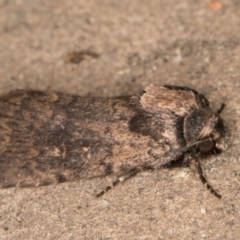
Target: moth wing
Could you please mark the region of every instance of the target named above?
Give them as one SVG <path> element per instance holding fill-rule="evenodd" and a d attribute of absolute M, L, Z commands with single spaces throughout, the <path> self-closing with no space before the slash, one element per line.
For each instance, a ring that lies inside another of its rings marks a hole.
<path fill-rule="evenodd" d="M 84 100 L 77 101 L 74 96 L 65 95 L 63 98 L 61 94 L 32 91 L 27 91 L 17 90 L 9 93 L 0 98 L 0 127 L 1 131 L 0 140 L 0 187 L 9 187 L 18 186 L 22 187 L 46 185 L 83 178 L 90 171 L 92 175 L 101 175 L 104 171 L 105 166 L 100 166 L 96 165 L 100 160 L 106 158 L 109 154 L 112 142 L 103 134 L 93 130 L 91 132 L 77 114 L 81 115 L 80 110 L 82 106 L 84 112 L 88 113 L 84 108 Z M 69 110 L 69 104 L 73 105 L 73 109 Z"/>

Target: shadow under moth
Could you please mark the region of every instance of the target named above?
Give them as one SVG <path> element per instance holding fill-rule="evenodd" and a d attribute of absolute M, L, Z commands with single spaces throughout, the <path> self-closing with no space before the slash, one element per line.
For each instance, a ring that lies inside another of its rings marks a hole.
<path fill-rule="evenodd" d="M 49 92 L 25 90 L 14 90 L 0 97 L 0 187 L 4 188 L 11 187 L 29 187 L 40 186 L 87 178 L 98 177 L 112 174 L 116 175 L 116 181 L 96 196 L 101 196 L 112 187 L 144 170 L 153 170 L 168 166 L 177 162 L 189 167 L 198 174 L 201 180 L 216 197 L 222 198 L 208 183 L 201 168 L 201 160 L 206 156 L 219 153 L 226 148 L 226 139 L 228 135 L 227 127 L 220 116 L 223 106 L 218 111 L 214 112 L 204 95 L 187 87 L 169 86 L 159 86 L 149 85 L 142 94 L 137 96 L 104 98 L 96 97 L 84 97 L 55 92 Z"/>

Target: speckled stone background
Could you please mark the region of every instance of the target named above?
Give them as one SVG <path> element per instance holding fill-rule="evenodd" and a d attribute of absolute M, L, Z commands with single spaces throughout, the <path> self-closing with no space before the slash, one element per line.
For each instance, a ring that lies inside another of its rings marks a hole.
<path fill-rule="evenodd" d="M 204 162 L 204 169 L 209 181 L 223 196 L 221 201 L 208 192 L 195 175 L 185 168 L 166 169 L 152 173 L 143 173 L 110 191 L 100 199 L 95 199 L 93 195 L 110 183 L 110 178 L 86 180 L 39 188 L 0 190 L 0 233 L 1 239 L 132 239 L 239 239 L 240 233 L 240 123 L 240 1 L 234 0 L 211 1 L 207 0 L 129 0 L 96 0 L 58 0 L 54 1 L 42 0 L 0 0 L 0 93 L 16 88 L 27 89 L 55 90 L 82 95 L 103 96 L 129 95 L 137 93 L 150 83 L 184 85 L 191 87 L 205 94 L 212 103 L 213 107 L 217 109 L 222 102 L 227 103 L 223 115 L 232 133 L 228 150 L 219 156 L 215 156 Z M 96 58 L 87 55 L 77 64 L 67 61 L 69 52 L 90 51 L 100 55 Z"/>

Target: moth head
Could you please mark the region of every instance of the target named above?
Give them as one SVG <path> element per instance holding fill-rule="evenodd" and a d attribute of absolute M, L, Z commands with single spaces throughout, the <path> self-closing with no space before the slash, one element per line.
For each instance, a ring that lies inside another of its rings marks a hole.
<path fill-rule="evenodd" d="M 210 107 L 207 109 L 195 109 L 185 118 L 184 123 L 184 134 L 187 146 L 195 146 L 198 152 L 202 154 L 218 153 L 221 152 L 227 148 L 226 140 L 228 131 L 223 119 L 219 116 L 220 112 L 214 113 Z"/>

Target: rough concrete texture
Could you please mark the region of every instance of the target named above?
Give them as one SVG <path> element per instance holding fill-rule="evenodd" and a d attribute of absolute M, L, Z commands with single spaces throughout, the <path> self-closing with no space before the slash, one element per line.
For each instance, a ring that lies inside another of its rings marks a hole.
<path fill-rule="evenodd" d="M 137 0 L 133 1 L 95 0 L 82 1 L 64 0 L 51 1 L 45 0 L 0 0 L 0 79 L 1 93 L 14 88 L 28 89 L 55 90 L 82 95 L 101 96 L 127 95 L 137 93 L 150 83 L 184 85 L 191 87 L 205 94 L 216 109 L 223 101 L 227 105 L 223 113 L 232 133 L 229 150 L 204 162 L 204 169 L 209 181 L 223 196 L 221 201 L 208 192 L 198 179 L 187 168 L 166 169 L 150 173 L 142 173 L 109 192 L 99 199 L 94 198 L 94 194 L 103 188 L 112 180 L 108 178 L 87 180 L 39 188 L 0 190 L 0 239 L 226 239 L 240 239 L 240 140 L 239 108 L 240 96 L 240 2 L 236 0 L 211 1 L 207 0 Z M 96 57 L 86 56 L 77 64 L 69 63 L 67 55 L 74 51 L 91 51 L 100 55 Z"/>

